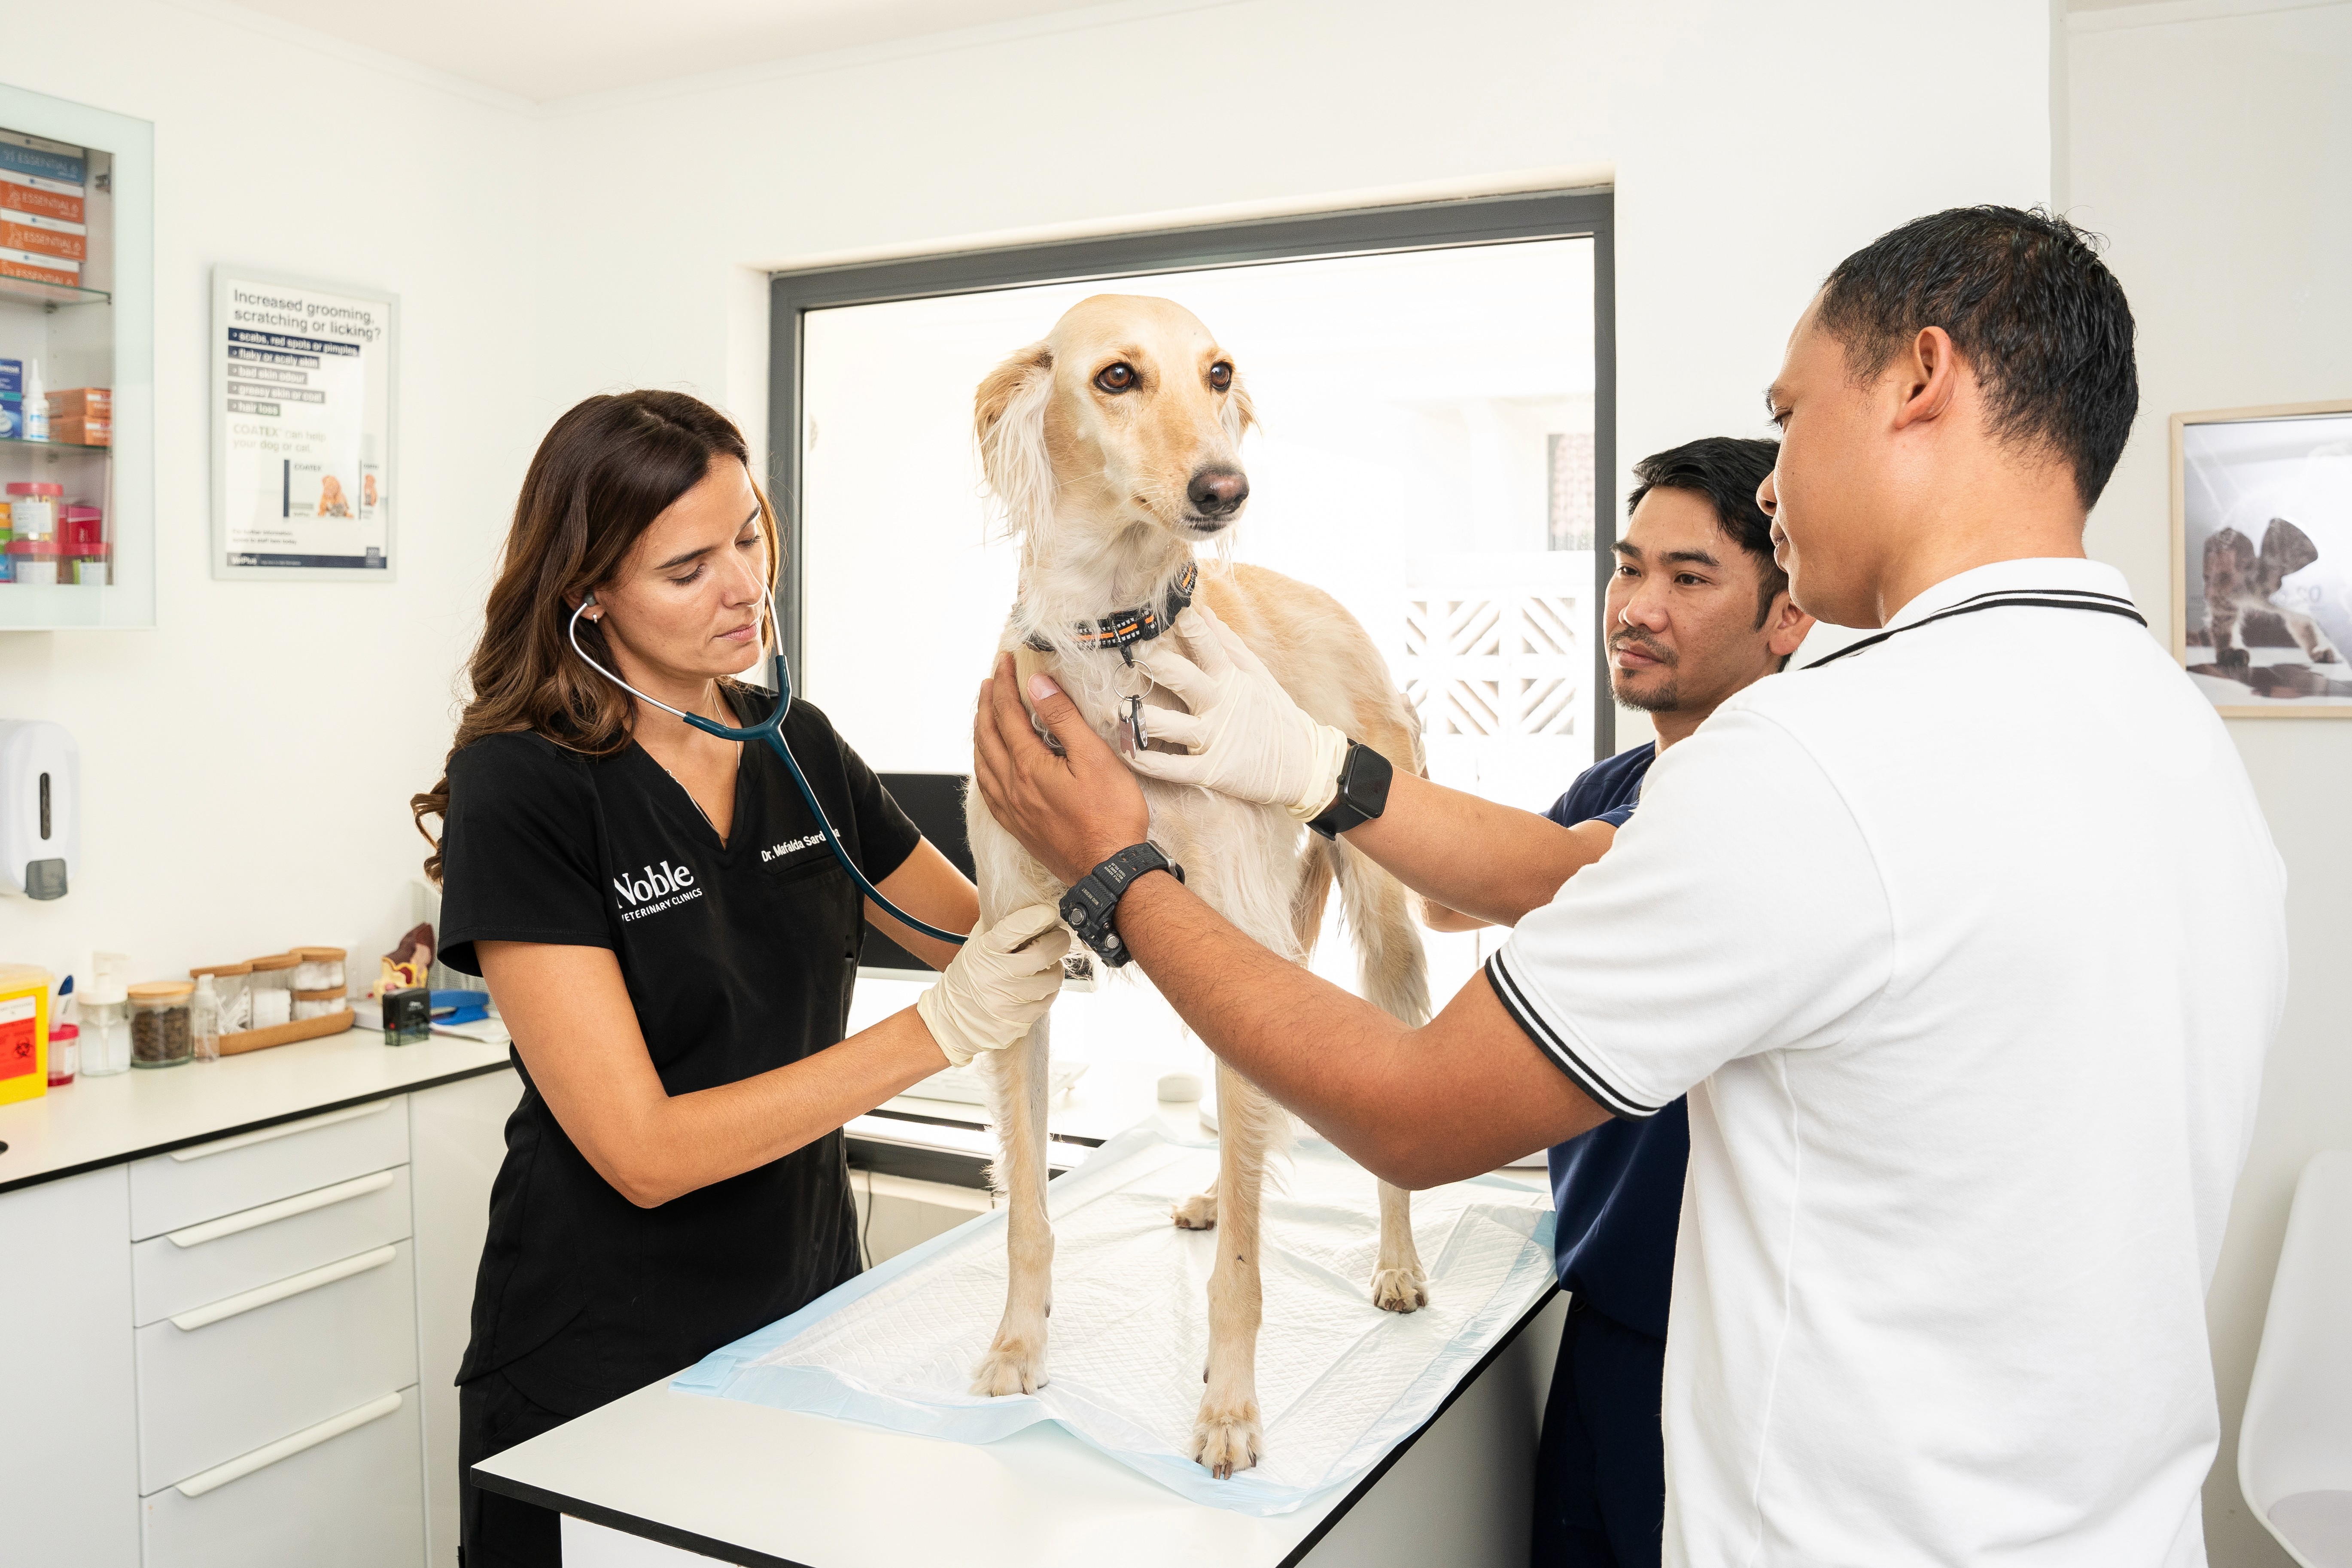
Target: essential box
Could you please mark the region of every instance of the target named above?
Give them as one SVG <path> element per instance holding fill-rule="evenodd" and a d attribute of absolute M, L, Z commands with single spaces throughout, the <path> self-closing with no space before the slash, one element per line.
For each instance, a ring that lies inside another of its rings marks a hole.
<path fill-rule="evenodd" d="M 110 419 L 111 399 L 110 388 L 102 387 L 82 387 L 51 391 L 47 394 L 52 417 L 92 417 L 103 420 Z"/>
<path fill-rule="evenodd" d="M 87 184 L 87 163 L 82 147 L 18 132 L 0 130 L 0 167 L 74 185 Z"/>
<path fill-rule="evenodd" d="M 79 287 L 79 264 L 54 258 L 47 258 L 9 247 L 0 247 L 0 277 L 9 277 L 73 288 Z"/>
<path fill-rule="evenodd" d="M 81 184 L 60 182 L 0 167 L 0 210 L 35 214 L 77 224 L 86 223 L 85 192 Z"/>
<path fill-rule="evenodd" d="M 0 247 L 79 263 L 87 258 L 87 239 L 84 226 L 38 215 L 0 210 Z"/>
<path fill-rule="evenodd" d="M 50 438 L 52 442 L 93 447 L 110 446 L 110 419 L 59 416 L 53 413 L 50 421 Z"/>

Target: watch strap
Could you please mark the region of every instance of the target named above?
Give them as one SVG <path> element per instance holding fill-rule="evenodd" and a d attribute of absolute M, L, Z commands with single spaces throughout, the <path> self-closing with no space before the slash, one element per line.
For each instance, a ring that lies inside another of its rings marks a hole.
<path fill-rule="evenodd" d="M 1114 929 L 1117 904 L 1138 879 L 1152 871 L 1166 870 L 1183 882 L 1183 868 L 1148 841 L 1125 847 L 1093 868 L 1070 888 L 1059 902 L 1059 912 L 1076 936 L 1108 967 L 1123 967 L 1132 957 Z"/>
<path fill-rule="evenodd" d="M 1337 791 L 1330 805 L 1306 825 L 1327 840 L 1380 816 L 1384 811 L 1393 775 L 1392 764 L 1382 753 L 1350 739 L 1340 769 Z"/>

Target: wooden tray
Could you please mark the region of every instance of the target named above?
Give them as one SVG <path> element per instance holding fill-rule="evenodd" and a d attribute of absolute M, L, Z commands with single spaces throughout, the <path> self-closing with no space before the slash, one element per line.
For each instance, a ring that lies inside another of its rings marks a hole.
<path fill-rule="evenodd" d="M 356 1014 L 348 1008 L 335 1013 L 267 1027 L 222 1035 L 219 1050 L 223 1057 L 257 1050 L 347 1031 L 354 1027 Z"/>

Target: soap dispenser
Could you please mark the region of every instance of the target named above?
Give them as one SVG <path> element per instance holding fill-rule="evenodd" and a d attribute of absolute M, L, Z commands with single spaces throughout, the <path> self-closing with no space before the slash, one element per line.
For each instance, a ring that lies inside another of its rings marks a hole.
<path fill-rule="evenodd" d="M 79 751 L 69 731 L 47 721 L 0 720 L 0 892 L 47 900 L 65 896 L 79 856 Z"/>

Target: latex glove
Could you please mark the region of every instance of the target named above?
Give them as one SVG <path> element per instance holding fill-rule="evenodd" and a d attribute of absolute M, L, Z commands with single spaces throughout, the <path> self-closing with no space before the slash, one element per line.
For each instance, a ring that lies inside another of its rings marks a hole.
<path fill-rule="evenodd" d="M 1070 950 L 1070 934 L 1054 907 L 1039 904 L 1017 910 L 989 927 L 973 931 L 940 979 L 917 999 L 916 1008 L 931 1036 L 951 1064 L 961 1068 L 982 1052 L 1002 1049 L 1024 1038 L 1031 1026 L 1049 1009 L 1063 982 L 1062 957 Z"/>
<path fill-rule="evenodd" d="M 1149 708 L 1144 716 L 1149 737 L 1186 745 L 1190 756 L 1144 750 L 1128 759 L 1135 772 L 1163 781 L 1202 786 L 1257 804 L 1281 806 L 1303 823 L 1319 815 L 1335 797 L 1348 742 L 1342 731 L 1318 722 L 1298 707 L 1242 640 L 1202 605 L 1185 610 L 1171 629 L 1181 653 L 1167 638 L 1152 640 L 1136 662 L 1152 680 L 1182 699 L 1191 713 Z"/>

